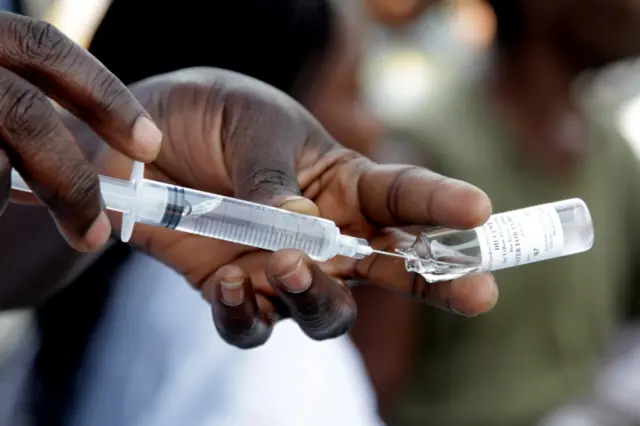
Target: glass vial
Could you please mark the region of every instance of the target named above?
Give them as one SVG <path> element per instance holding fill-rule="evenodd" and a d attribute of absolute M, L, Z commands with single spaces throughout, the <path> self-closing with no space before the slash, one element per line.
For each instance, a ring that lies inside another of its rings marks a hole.
<path fill-rule="evenodd" d="M 482 271 L 494 271 L 588 251 L 594 244 L 594 229 L 589 209 L 582 199 L 570 199 L 492 215 L 484 225 L 471 230 L 438 229 L 420 234 L 410 249 L 399 251 L 407 257 L 406 266 L 409 271 L 419 273 L 429 282 L 450 280 L 471 273 Z"/>

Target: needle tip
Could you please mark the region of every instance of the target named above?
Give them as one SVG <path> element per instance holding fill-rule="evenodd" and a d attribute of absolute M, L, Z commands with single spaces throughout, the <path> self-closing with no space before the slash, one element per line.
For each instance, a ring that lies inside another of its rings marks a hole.
<path fill-rule="evenodd" d="M 405 259 L 405 256 L 401 254 L 397 253 L 390 252 L 379 250 L 372 249 L 372 254 L 384 255 L 398 258 Z"/>

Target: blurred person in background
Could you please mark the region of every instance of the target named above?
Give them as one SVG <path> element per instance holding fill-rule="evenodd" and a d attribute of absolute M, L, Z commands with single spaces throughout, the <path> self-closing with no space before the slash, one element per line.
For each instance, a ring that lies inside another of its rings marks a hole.
<path fill-rule="evenodd" d="M 392 51 L 404 50 L 410 47 L 429 55 L 433 63 L 447 67 L 447 72 L 459 73 L 465 71 L 477 50 L 486 48 L 490 41 L 490 33 L 478 26 L 478 13 L 483 11 L 477 7 L 477 2 L 469 0 L 399 0 L 351 0 L 355 3 L 361 3 L 360 13 L 369 18 L 365 26 L 366 36 L 365 62 L 384 62 Z"/>
<path fill-rule="evenodd" d="M 380 23 L 388 28 L 399 29 L 404 28 L 417 21 L 423 16 L 426 9 L 438 4 L 441 0 L 362 0 L 361 5 L 367 12 L 374 22 Z"/>
<path fill-rule="evenodd" d="M 591 209 L 597 237 L 595 247 L 586 254 L 496 272 L 501 288 L 501 304 L 487 316 L 470 319 L 432 311 L 374 289 L 355 289 L 360 314 L 352 336 L 361 350 L 377 392 L 381 409 L 391 424 L 454 426 L 568 424 L 576 417 L 547 416 L 563 405 L 592 397 L 598 359 L 617 330 L 637 312 L 639 302 L 636 269 L 640 237 L 638 226 L 640 182 L 639 162 L 604 114 L 581 104 L 574 82 L 584 71 L 595 70 L 619 60 L 640 55 L 640 8 L 634 1 L 561 1 L 491 0 L 497 26 L 492 50 L 478 57 L 471 73 L 428 73 L 435 67 L 419 49 L 400 45 L 398 67 L 411 68 L 407 102 L 387 105 L 385 121 L 389 134 L 379 153 L 379 159 L 427 164 L 441 172 L 473 183 L 489 191 L 495 213 L 573 197 L 583 198 Z M 614 425 L 620 419 L 606 410 L 591 410 L 577 424 Z M 372 62 L 369 84 L 387 80 L 394 63 L 390 57 Z M 623 416 L 623 425 L 634 424 Z"/>
<path fill-rule="evenodd" d="M 429 96 L 440 81 L 461 76 L 468 78 L 470 73 L 477 72 L 479 55 L 485 53 L 492 40 L 495 19 L 489 8 L 476 0 L 409 0 L 397 2 L 390 0 L 352 0 L 362 6 L 353 11 L 369 18 L 363 26 L 365 33 L 365 45 L 360 76 L 363 85 L 366 89 L 363 94 L 368 106 L 378 115 L 389 121 L 410 114 L 415 102 L 419 103 L 423 96 Z M 386 161 L 394 161 L 393 152 L 384 152 Z"/>

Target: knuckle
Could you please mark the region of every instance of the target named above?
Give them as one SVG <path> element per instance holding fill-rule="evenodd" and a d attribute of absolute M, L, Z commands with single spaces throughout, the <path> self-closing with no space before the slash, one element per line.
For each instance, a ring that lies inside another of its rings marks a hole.
<path fill-rule="evenodd" d="M 263 184 L 270 184 L 283 186 L 291 183 L 294 181 L 294 177 L 286 170 L 277 167 L 277 165 L 273 165 L 256 169 L 254 171 L 250 176 L 251 183 L 256 186 Z"/>
<path fill-rule="evenodd" d="M 16 82 L 6 85 L 0 104 L 0 114 L 5 132 L 19 138 L 27 138 L 34 139 L 52 132 L 57 122 L 53 108 L 51 107 L 47 98 L 40 91 L 25 87 Z"/>
<path fill-rule="evenodd" d="M 26 22 L 22 29 L 18 39 L 21 40 L 22 49 L 28 60 L 44 67 L 58 67 L 66 65 L 64 71 L 68 70 L 76 61 L 78 55 L 74 55 L 75 47 L 74 43 L 69 39 L 59 30 L 51 24 L 40 20 L 31 19 Z"/>
<path fill-rule="evenodd" d="M 268 97 L 263 88 L 255 86 L 233 85 L 222 89 L 224 91 L 223 96 L 224 108 L 230 112 L 234 113 L 247 114 L 257 117 L 263 117 L 263 119 L 269 119 L 269 116 L 281 116 L 287 112 L 278 106 L 278 101 Z"/>
<path fill-rule="evenodd" d="M 53 193 L 53 195 L 47 203 L 52 210 L 57 211 L 66 211 L 99 202 L 100 192 L 99 180 L 96 174 L 88 163 L 87 164 L 77 165 L 70 164 L 64 167 L 60 174 L 63 178 L 60 180 L 60 184 Z"/>
<path fill-rule="evenodd" d="M 272 137 L 282 138 L 288 141 L 305 140 L 305 128 L 294 112 L 295 108 L 282 101 L 278 93 L 274 94 L 260 86 L 256 87 L 251 85 L 238 89 L 234 88 L 226 91 L 220 100 L 222 104 L 222 121 L 221 126 L 223 141 L 234 141 L 241 142 L 245 137 L 250 135 L 252 139 L 259 139 L 263 142 L 267 142 Z M 264 147 L 274 145 L 264 143 Z M 283 139 L 280 143 L 286 143 Z M 256 89 L 251 92 L 250 88 Z"/>
<path fill-rule="evenodd" d="M 222 339 L 227 343 L 240 349 L 251 349 L 261 346 L 267 342 L 270 336 L 270 328 L 266 325 L 256 318 L 252 318 L 249 323 L 245 323 L 240 326 L 232 324 L 222 325 L 215 321 L 216 330 Z"/>
<path fill-rule="evenodd" d="M 311 338 L 315 340 L 325 340 L 339 337 L 347 333 L 354 326 L 357 316 L 357 312 L 355 307 L 342 304 L 338 304 L 321 316 L 317 316 L 314 321 L 305 323 L 304 329 L 306 334 Z"/>
<path fill-rule="evenodd" d="M 249 194 L 258 194 L 253 196 L 268 200 L 277 195 L 285 189 L 289 192 L 294 188 L 298 189 L 296 177 L 291 175 L 288 168 L 279 167 L 275 164 L 253 169 L 247 176 L 246 189 Z"/>
<path fill-rule="evenodd" d="M 314 298 L 315 300 L 308 298 L 301 299 L 294 310 L 292 316 L 299 324 L 305 333 L 311 338 L 315 340 L 324 340 L 338 337 L 346 333 L 352 328 L 355 323 L 357 315 L 357 310 L 354 304 L 348 302 L 346 298 L 336 297 L 331 297 L 326 294 L 321 294 Z"/>
<path fill-rule="evenodd" d="M 404 185 L 406 179 L 413 174 L 420 171 L 420 168 L 416 166 L 408 166 L 394 177 L 391 183 L 387 194 L 386 205 L 386 209 L 389 213 L 393 221 L 394 220 L 401 216 L 402 204 L 402 192 Z"/>
<path fill-rule="evenodd" d="M 133 97 L 125 86 L 115 76 L 105 69 L 101 69 L 94 77 L 90 84 L 94 88 L 97 98 L 99 104 L 102 109 L 109 113 L 122 110 L 134 105 L 135 101 Z"/>

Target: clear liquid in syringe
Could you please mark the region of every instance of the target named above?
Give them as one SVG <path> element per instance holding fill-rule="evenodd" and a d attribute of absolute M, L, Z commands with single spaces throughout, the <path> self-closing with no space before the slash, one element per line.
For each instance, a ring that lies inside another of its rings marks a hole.
<path fill-rule="evenodd" d="M 332 222 L 280 210 L 275 215 L 272 207 L 250 204 L 228 197 L 211 198 L 210 194 L 204 194 L 194 191 L 186 191 L 178 187 L 169 187 L 168 200 L 163 225 L 169 228 L 272 251 L 287 248 L 297 249 L 307 253 L 312 259 L 325 260 L 333 256 L 328 251 L 335 236 L 339 231 Z"/>

